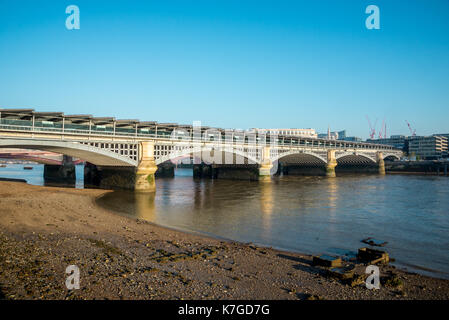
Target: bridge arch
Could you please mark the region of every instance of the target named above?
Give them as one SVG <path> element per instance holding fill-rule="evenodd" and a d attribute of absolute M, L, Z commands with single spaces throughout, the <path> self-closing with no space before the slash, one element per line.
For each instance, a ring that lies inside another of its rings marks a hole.
<path fill-rule="evenodd" d="M 357 164 L 366 163 L 375 164 L 378 162 L 371 157 L 365 154 L 349 152 L 345 152 L 335 156 L 338 164 Z"/>
<path fill-rule="evenodd" d="M 316 153 L 306 151 L 304 152 L 299 152 L 296 150 L 292 150 L 287 152 L 281 153 L 279 153 L 270 159 L 273 163 L 277 161 L 288 160 L 292 161 L 292 163 L 295 163 L 300 164 L 305 163 L 309 164 L 311 163 L 316 164 L 320 164 L 324 165 L 327 164 L 327 159 L 321 155 L 320 155 Z"/>
<path fill-rule="evenodd" d="M 383 155 L 383 159 L 390 158 L 394 158 L 398 160 L 400 160 L 400 158 L 397 154 L 391 153 L 384 153 Z"/>
<path fill-rule="evenodd" d="M 103 166 L 123 166 L 134 167 L 138 165 L 137 161 L 123 155 L 104 149 L 81 143 L 64 141 L 50 140 L 13 139 L 6 139 L 2 138 L 0 141 L 0 147 L 27 149 L 48 151 L 57 153 L 82 159 L 96 165 Z"/>
<path fill-rule="evenodd" d="M 259 164 L 262 162 L 258 158 L 248 154 L 238 149 L 232 147 L 212 146 L 191 146 L 178 150 L 169 152 L 165 155 L 160 156 L 155 159 L 156 166 L 170 160 L 183 157 L 190 155 L 201 154 L 205 152 L 217 151 L 218 152 L 231 154 L 240 156 L 250 162 L 254 164 Z M 220 164 L 225 164 L 224 162 Z"/>

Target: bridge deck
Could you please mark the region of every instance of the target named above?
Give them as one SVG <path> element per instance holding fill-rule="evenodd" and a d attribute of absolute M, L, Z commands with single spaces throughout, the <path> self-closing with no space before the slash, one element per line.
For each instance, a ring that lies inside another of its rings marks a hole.
<path fill-rule="evenodd" d="M 278 146 L 316 148 L 354 149 L 373 150 L 398 150 L 391 146 L 360 142 L 354 142 L 282 135 L 276 136 L 267 135 L 263 130 L 256 131 L 250 130 L 230 130 L 226 129 L 162 123 L 149 121 L 127 120 L 117 120 L 111 117 L 105 118 L 95 118 L 89 115 L 66 115 L 62 113 L 48 112 L 35 112 L 31 109 L 0 109 L 0 132 L 38 133 L 68 137 L 72 136 L 87 137 L 91 140 L 112 141 L 116 139 L 133 141 L 150 140 L 191 141 L 197 142 L 212 141 L 223 143 L 233 143 L 253 145 L 260 144 L 264 140 L 267 145 L 274 144 Z"/>

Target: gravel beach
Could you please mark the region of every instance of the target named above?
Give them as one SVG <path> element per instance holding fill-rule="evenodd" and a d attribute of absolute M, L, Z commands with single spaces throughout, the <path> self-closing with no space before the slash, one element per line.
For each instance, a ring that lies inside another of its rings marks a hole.
<path fill-rule="evenodd" d="M 312 256 L 282 251 L 246 244 L 229 242 L 168 229 L 143 221 L 121 216 L 98 206 L 95 199 L 110 191 L 105 190 L 57 188 L 34 186 L 23 183 L 1 181 L 0 186 L 0 299 L 327 299 L 349 300 L 358 299 L 449 299 L 449 280 L 438 279 L 405 272 L 388 265 L 380 265 L 381 285 L 379 290 L 368 290 L 364 284 L 366 264 L 355 264 L 355 275 L 350 281 L 329 277 L 326 268 L 312 266 Z M 68 276 L 65 272 L 68 265 L 76 265 L 80 270 L 80 290 L 67 290 L 65 283 Z"/>

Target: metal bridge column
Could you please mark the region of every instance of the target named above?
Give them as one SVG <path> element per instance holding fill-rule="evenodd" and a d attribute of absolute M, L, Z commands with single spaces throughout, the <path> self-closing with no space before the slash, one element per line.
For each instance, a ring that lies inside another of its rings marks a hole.
<path fill-rule="evenodd" d="M 142 156 L 136 171 L 135 187 L 135 191 L 142 192 L 155 192 L 156 188 L 155 181 L 155 172 L 157 171 L 157 167 L 155 163 L 154 154 L 154 141 L 144 141 L 140 143 L 141 154 Z"/>
<path fill-rule="evenodd" d="M 259 168 L 259 181 L 270 181 L 271 179 L 271 175 L 270 171 L 273 166 L 270 159 L 270 147 L 269 147 L 264 146 L 262 150 L 262 160 L 261 164 Z"/>
<path fill-rule="evenodd" d="M 381 152 L 377 152 L 377 159 L 379 174 L 381 175 L 385 175 L 385 163 L 383 157 L 383 153 Z"/>
<path fill-rule="evenodd" d="M 335 170 L 336 165 L 337 167 L 337 163 L 335 155 L 336 150 L 328 150 L 327 153 L 326 175 L 328 177 L 336 177 Z"/>

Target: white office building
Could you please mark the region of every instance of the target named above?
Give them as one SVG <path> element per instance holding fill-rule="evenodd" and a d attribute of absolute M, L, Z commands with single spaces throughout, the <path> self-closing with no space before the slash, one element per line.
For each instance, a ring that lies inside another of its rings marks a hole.
<path fill-rule="evenodd" d="M 448 150 L 448 137 L 433 135 L 435 136 L 420 136 L 410 137 L 409 144 L 409 155 L 416 156 L 423 159 L 437 159 L 442 157 L 447 156 Z"/>
<path fill-rule="evenodd" d="M 264 129 L 267 133 L 268 134 L 282 136 L 291 136 L 300 137 L 313 138 L 317 138 L 318 136 L 315 129 L 308 128 L 306 129 L 291 128 L 289 129 Z M 262 130 L 260 129 L 255 129 L 258 130 Z"/>

